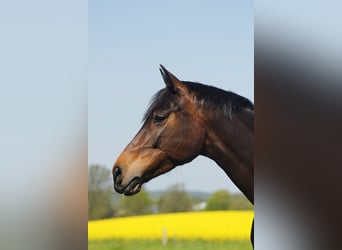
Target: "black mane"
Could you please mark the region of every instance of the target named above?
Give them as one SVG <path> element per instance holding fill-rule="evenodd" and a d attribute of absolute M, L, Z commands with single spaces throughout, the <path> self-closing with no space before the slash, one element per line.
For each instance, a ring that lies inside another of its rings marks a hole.
<path fill-rule="evenodd" d="M 215 111 L 215 110 L 223 112 L 224 116 L 228 118 L 228 119 L 232 119 L 233 114 L 238 112 L 243 109 L 247 109 L 254 110 L 254 106 L 251 101 L 246 98 L 232 92 L 223 90 L 215 87 L 198 83 L 186 81 L 181 81 L 188 89 L 190 93 L 194 93 L 196 105 L 200 108 L 204 108 L 210 110 Z M 176 94 L 170 92 L 166 87 L 157 92 L 153 97 L 150 103 L 149 107 L 144 116 L 143 121 L 149 118 L 157 108 L 160 109 L 166 109 L 170 107 L 174 101 L 174 95 Z"/>

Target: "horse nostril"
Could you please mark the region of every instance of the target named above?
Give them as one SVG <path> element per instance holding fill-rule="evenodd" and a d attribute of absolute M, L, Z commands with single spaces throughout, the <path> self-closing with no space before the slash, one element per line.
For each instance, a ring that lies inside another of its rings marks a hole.
<path fill-rule="evenodd" d="M 113 178 L 114 182 L 116 181 L 120 181 L 117 179 L 121 176 L 122 172 L 120 167 L 118 166 L 116 167 L 114 167 L 113 172 Z"/>

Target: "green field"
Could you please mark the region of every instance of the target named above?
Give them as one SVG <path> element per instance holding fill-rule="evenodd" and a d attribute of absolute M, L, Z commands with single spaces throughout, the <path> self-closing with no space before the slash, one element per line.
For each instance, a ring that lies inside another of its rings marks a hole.
<path fill-rule="evenodd" d="M 161 249 L 166 250 L 224 250 L 228 249 L 233 250 L 252 250 L 250 241 L 207 241 L 199 240 L 193 241 L 189 240 L 179 241 L 169 241 L 164 247 L 161 242 L 162 241 L 156 240 L 104 240 L 100 241 L 88 241 L 88 250 L 157 250 Z"/>

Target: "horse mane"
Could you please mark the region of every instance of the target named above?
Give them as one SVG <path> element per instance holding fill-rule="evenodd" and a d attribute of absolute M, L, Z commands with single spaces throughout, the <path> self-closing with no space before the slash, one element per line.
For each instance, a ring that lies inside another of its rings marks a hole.
<path fill-rule="evenodd" d="M 204 108 L 213 112 L 217 111 L 221 111 L 225 117 L 231 120 L 234 114 L 244 109 L 247 109 L 252 111 L 254 110 L 254 106 L 251 101 L 244 97 L 230 91 L 226 91 L 213 86 L 211 86 L 195 82 L 185 81 L 181 81 L 187 88 L 190 93 L 194 93 L 196 105 L 200 108 Z M 154 95 L 146 112 L 143 118 L 143 121 L 147 120 L 153 113 L 157 108 L 166 109 L 170 106 L 174 99 L 174 93 L 172 93 L 166 88 L 160 90 Z"/>
<path fill-rule="evenodd" d="M 254 110 L 254 106 L 251 101 L 244 97 L 230 91 L 226 91 L 213 86 L 211 86 L 199 83 L 191 82 L 183 82 L 187 87 L 189 91 L 195 93 L 195 101 L 197 106 L 201 108 L 202 107 L 212 111 L 221 110 L 226 118 L 232 119 L 233 114 L 238 112 L 244 109 Z"/>

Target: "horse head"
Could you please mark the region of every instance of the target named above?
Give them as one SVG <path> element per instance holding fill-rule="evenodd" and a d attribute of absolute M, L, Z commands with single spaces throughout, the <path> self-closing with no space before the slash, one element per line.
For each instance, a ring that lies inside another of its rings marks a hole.
<path fill-rule="evenodd" d="M 127 195 L 132 195 L 139 192 L 143 183 L 147 182 L 153 178 L 169 171 L 175 167 L 189 162 L 199 155 L 204 145 L 205 137 L 205 131 L 197 110 L 194 105 L 194 98 L 184 83 L 177 79 L 173 74 L 169 72 L 162 65 L 160 70 L 166 86 L 165 88 L 156 93 L 144 117 L 144 121 L 140 130 L 119 156 L 113 166 L 113 171 L 114 187 L 117 192 Z"/>

